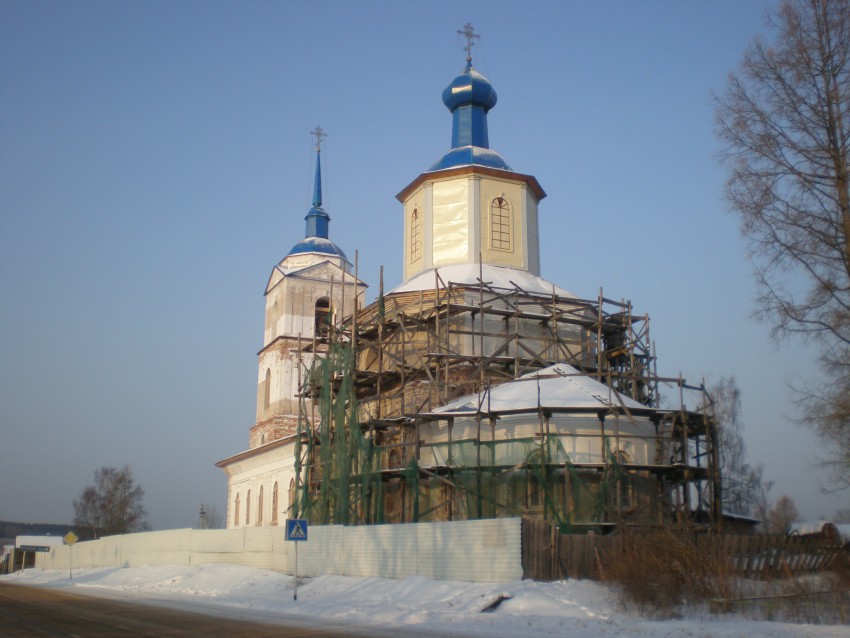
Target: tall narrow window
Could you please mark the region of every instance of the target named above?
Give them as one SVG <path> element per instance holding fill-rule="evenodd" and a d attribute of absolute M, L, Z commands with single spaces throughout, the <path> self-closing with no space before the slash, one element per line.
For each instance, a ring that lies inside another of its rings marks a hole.
<path fill-rule="evenodd" d="M 271 379 L 271 374 L 270 369 L 267 368 L 265 375 L 263 391 L 263 405 L 264 409 L 268 409 L 270 405 Z"/>
<path fill-rule="evenodd" d="M 315 334 L 318 336 L 322 336 L 327 335 L 330 326 L 331 316 L 331 308 L 329 299 L 327 297 L 323 297 L 316 301 L 315 308 Z"/>
<path fill-rule="evenodd" d="M 291 512 L 290 517 L 297 518 L 298 514 L 296 506 L 296 486 L 294 478 L 290 480 L 289 493 L 289 499 L 288 510 Z"/>
<path fill-rule="evenodd" d="M 258 526 L 262 525 L 263 519 L 263 486 L 260 486 L 258 499 L 257 520 L 257 524 Z"/>
<path fill-rule="evenodd" d="M 506 200 L 501 197 L 496 197 L 491 204 L 490 213 L 490 239 L 491 247 L 495 249 L 510 251 L 512 250 L 512 219 L 510 206 Z"/>
<path fill-rule="evenodd" d="M 414 209 L 411 215 L 410 222 L 410 261 L 417 261 L 421 256 L 421 222 L 418 209 Z"/>
<path fill-rule="evenodd" d="M 248 490 L 246 499 L 245 504 L 246 504 L 245 511 L 246 509 L 245 516 L 245 525 L 250 525 L 250 518 L 251 492 L 252 491 Z"/>
<path fill-rule="evenodd" d="M 237 492 L 234 503 L 234 527 L 239 527 L 240 504 L 240 500 Z"/>
<path fill-rule="evenodd" d="M 279 495 L 278 488 L 278 484 L 279 483 L 275 482 L 273 487 L 272 506 L 272 524 L 277 524 L 278 520 L 278 505 L 279 501 L 278 496 Z"/>

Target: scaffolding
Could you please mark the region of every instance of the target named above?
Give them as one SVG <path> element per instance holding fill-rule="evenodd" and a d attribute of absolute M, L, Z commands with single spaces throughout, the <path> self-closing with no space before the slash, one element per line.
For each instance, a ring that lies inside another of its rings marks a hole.
<path fill-rule="evenodd" d="M 682 378 L 659 378 L 647 315 L 634 315 L 631 303 L 599 297 L 591 300 L 496 286 L 480 277 L 476 283 L 444 282 L 435 270 L 434 289 L 385 295 L 300 349 L 312 363 L 304 369 L 303 398 L 297 436 L 295 514 L 321 524 L 372 524 L 519 516 L 536 517 L 554 521 L 565 531 L 609 531 L 624 526 L 705 526 L 718 530 L 722 519 L 716 430 L 705 388 L 688 385 Z M 455 436 L 456 419 L 434 411 L 460 396 L 485 396 L 494 387 L 558 363 L 567 363 L 580 375 L 605 385 L 612 399 L 605 413 L 565 409 L 555 414 L 542 408 L 511 416 L 493 413 L 484 402 L 463 421 L 464 436 Z M 563 423 L 587 423 L 595 417 L 597 432 L 564 435 Z M 660 387 L 677 388 L 678 407 L 661 408 Z M 526 436 L 505 437 L 505 424 L 513 421 L 535 429 Z M 624 451 L 623 438 L 648 451 L 640 460 Z M 643 407 L 632 411 L 617 403 L 617 397 L 628 397 Z M 696 395 L 696 409 L 685 409 L 688 394 Z M 576 454 L 577 449 L 593 449 L 592 453 Z M 625 436 L 626 429 L 643 434 Z"/>

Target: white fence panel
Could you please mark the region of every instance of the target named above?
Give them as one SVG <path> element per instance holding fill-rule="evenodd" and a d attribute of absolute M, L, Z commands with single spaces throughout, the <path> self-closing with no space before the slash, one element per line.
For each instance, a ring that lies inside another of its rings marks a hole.
<path fill-rule="evenodd" d="M 295 544 L 298 543 L 298 571 L 299 575 L 313 576 L 325 574 L 344 574 L 346 561 L 345 546 L 345 527 L 335 525 L 331 526 L 311 526 L 308 530 L 308 541 L 286 541 L 287 565 L 287 573 L 293 574 L 295 569 Z"/>
<path fill-rule="evenodd" d="M 444 580 L 483 582 L 505 582 L 522 578 L 521 549 L 521 520 L 517 518 L 451 522 L 344 527 L 340 526 L 310 526 L 307 541 L 298 542 L 298 573 L 302 576 L 333 574 L 361 577 L 403 578 L 418 575 Z M 58 547 L 42 557 L 45 568 L 68 569 L 70 560 L 74 568 L 179 565 L 197 565 L 211 563 L 238 564 L 295 574 L 295 542 L 286 541 L 284 527 L 266 527 L 219 530 L 175 530 L 108 537 L 93 541 L 79 542 L 72 547 Z"/>
<path fill-rule="evenodd" d="M 505 582 L 522 578 L 521 549 L 521 519 L 513 518 L 433 523 L 418 525 L 418 542 L 419 574 L 440 580 L 456 580 L 478 582 Z"/>
<path fill-rule="evenodd" d="M 417 574 L 416 546 L 417 542 L 415 525 L 377 525 L 375 526 L 361 526 L 344 528 L 345 538 L 345 552 L 344 575 L 369 576 L 395 578 L 403 578 Z"/>

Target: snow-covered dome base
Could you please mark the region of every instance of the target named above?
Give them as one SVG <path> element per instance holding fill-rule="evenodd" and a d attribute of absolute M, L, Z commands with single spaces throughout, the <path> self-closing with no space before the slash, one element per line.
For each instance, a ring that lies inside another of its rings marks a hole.
<path fill-rule="evenodd" d="M 485 283 L 497 288 L 508 289 L 518 288 L 524 291 L 537 294 L 556 295 L 560 297 L 577 298 L 574 294 L 544 279 L 525 270 L 484 264 L 458 264 L 424 270 L 393 290 L 388 294 L 428 290 L 433 290 L 437 284 L 436 272 L 443 283 L 478 285 L 481 276 Z"/>

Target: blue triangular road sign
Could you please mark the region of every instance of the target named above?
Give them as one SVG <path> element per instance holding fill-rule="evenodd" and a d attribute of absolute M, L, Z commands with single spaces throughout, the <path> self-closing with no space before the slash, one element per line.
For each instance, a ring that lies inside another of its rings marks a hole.
<path fill-rule="evenodd" d="M 286 524 L 286 540 L 291 541 L 306 541 L 308 537 L 308 522 L 304 519 L 287 519 Z"/>

